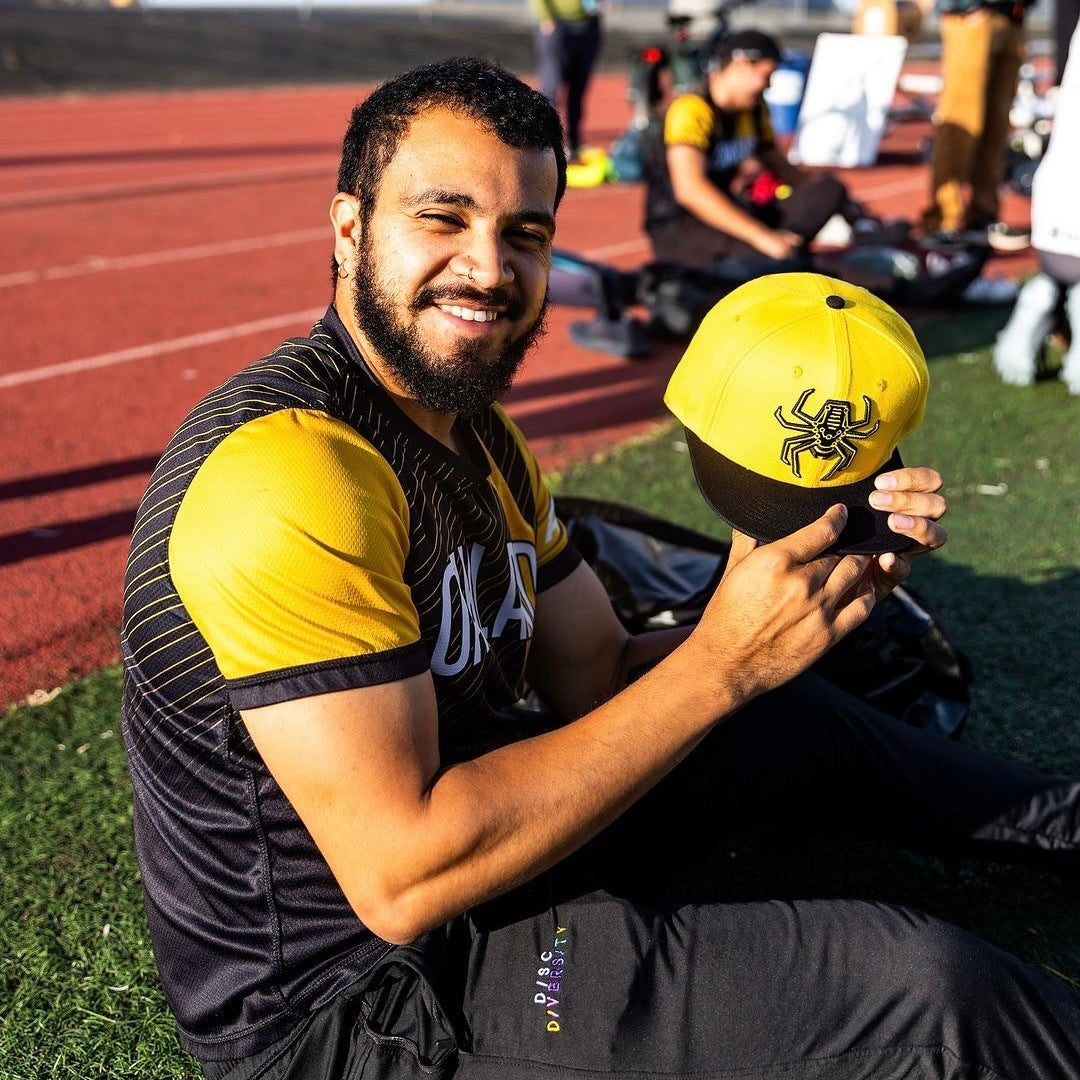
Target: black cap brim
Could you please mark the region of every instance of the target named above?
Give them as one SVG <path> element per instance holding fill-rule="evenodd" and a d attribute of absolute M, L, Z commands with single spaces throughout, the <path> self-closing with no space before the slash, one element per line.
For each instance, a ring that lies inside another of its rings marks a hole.
<path fill-rule="evenodd" d="M 867 502 L 877 475 L 903 466 L 899 452 L 895 449 L 889 460 L 872 475 L 851 485 L 811 488 L 784 483 L 747 470 L 708 446 L 689 429 L 684 429 L 696 481 L 704 498 L 716 513 L 735 529 L 762 542 L 772 542 L 792 533 L 816 520 L 832 506 L 842 502 L 848 509 L 848 521 L 837 542 L 827 551 L 842 554 L 875 554 L 904 551 L 915 545 L 914 541 L 891 530 L 888 525 L 888 512 L 874 510 Z"/>

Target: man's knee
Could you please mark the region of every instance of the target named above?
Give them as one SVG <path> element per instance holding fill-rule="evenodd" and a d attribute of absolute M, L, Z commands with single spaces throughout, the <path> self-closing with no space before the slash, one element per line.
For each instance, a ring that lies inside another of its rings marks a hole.
<path fill-rule="evenodd" d="M 847 943 L 849 965 L 865 961 L 865 969 L 855 975 L 863 984 L 863 994 L 877 996 L 870 988 L 876 985 L 885 1000 L 893 1000 L 893 993 L 901 989 L 908 1007 L 917 1009 L 936 1028 L 949 1026 L 949 1016 L 960 1008 L 972 1014 L 995 1011 L 998 1003 L 1015 999 L 1026 970 L 1018 960 L 981 938 L 953 924 L 914 909 L 882 903 L 858 901 L 836 906 Z"/>

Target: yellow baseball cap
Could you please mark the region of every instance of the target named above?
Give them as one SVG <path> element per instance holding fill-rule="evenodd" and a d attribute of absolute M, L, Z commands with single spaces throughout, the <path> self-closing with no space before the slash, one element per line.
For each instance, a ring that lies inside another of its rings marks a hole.
<path fill-rule="evenodd" d="M 709 505 L 734 528 L 764 542 L 775 540 L 809 524 L 837 502 L 849 507 L 848 523 L 833 550 L 847 554 L 904 550 L 912 541 L 889 530 L 886 513 L 874 510 L 866 502 L 878 474 L 901 466 L 897 444 L 920 425 L 930 382 L 924 356 L 910 326 L 891 307 L 861 287 L 811 272 L 766 275 L 740 286 L 715 305 L 702 322 L 668 383 L 664 401 L 684 426 L 697 484 Z"/>

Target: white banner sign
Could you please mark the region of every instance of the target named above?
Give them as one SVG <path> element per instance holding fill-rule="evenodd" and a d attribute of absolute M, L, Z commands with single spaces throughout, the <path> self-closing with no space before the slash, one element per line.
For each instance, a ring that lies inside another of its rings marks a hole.
<path fill-rule="evenodd" d="M 791 153 L 792 160 L 808 165 L 843 167 L 862 167 L 874 164 L 909 42 L 903 36 L 821 33 L 816 42 Z"/>

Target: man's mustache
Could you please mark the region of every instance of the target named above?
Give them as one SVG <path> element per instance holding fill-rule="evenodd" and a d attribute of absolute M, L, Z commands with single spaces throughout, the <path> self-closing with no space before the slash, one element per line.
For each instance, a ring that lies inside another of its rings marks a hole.
<path fill-rule="evenodd" d="M 480 307 L 498 308 L 502 314 L 511 319 L 518 319 L 523 316 L 525 308 L 523 301 L 519 295 L 503 287 L 486 290 L 479 289 L 474 286 L 462 284 L 437 287 L 427 286 L 422 289 L 410 305 L 410 310 L 415 314 L 430 306 L 467 302 Z"/>

